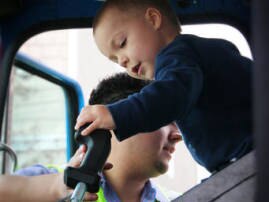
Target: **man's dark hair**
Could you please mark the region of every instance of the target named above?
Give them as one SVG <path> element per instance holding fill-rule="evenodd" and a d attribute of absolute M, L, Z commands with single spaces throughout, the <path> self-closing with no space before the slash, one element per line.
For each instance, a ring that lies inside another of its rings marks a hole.
<path fill-rule="evenodd" d="M 126 73 L 118 73 L 114 75 L 113 75 L 102 80 L 97 86 L 91 93 L 89 101 L 89 104 L 93 105 L 94 104 L 109 104 L 126 98 L 130 95 L 134 93 L 138 92 L 145 86 L 151 82 L 149 81 L 136 79 L 131 77 Z"/>
<path fill-rule="evenodd" d="M 94 31 L 99 22 L 107 8 L 114 7 L 115 7 L 124 12 L 128 11 L 132 9 L 144 10 L 144 9 L 149 7 L 153 7 L 160 11 L 162 15 L 166 17 L 172 24 L 173 25 L 178 28 L 179 31 L 181 31 L 180 24 L 178 19 L 175 13 L 171 7 L 169 1 L 167 0 L 106 0 L 97 14 L 94 19 L 93 24 L 93 31 Z"/>

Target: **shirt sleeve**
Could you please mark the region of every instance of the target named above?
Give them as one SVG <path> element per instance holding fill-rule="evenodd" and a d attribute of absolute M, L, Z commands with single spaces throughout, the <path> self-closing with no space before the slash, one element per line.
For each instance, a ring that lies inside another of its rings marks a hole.
<path fill-rule="evenodd" d="M 53 168 L 49 168 L 45 166 L 40 164 L 35 164 L 37 165 L 33 165 L 28 167 L 22 168 L 18 170 L 14 173 L 14 175 L 29 176 L 34 176 L 48 174 L 58 173 L 58 171 L 57 170 Z"/>

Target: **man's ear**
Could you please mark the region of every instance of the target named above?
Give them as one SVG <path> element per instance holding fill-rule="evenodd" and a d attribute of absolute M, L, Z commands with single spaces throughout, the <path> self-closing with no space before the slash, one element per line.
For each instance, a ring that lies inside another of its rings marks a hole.
<path fill-rule="evenodd" d="M 159 10 L 158 10 L 155 8 L 147 8 L 146 12 L 145 13 L 145 19 L 152 25 L 155 30 L 157 30 L 161 27 L 162 19 L 162 15 Z"/>

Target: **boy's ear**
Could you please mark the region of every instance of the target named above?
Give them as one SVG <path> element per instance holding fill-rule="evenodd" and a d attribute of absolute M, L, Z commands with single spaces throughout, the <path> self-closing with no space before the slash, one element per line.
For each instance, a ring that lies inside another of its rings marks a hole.
<path fill-rule="evenodd" d="M 158 30 L 161 26 L 162 20 L 162 16 L 160 12 L 160 11 L 155 8 L 147 8 L 146 12 L 145 13 L 145 17 L 148 22 L 153 26 L 155 30 Z"/>

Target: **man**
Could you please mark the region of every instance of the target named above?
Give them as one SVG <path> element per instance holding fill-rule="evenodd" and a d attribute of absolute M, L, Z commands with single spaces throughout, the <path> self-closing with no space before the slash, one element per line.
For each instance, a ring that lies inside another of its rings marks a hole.
<path fill-rule="evenodd" d="M 175 145 L 181 140 L 181 135 L 175 123 L 171 123 L 155 131 L 148 133 L 142 133 L 131 137 L 122 142 L 118 142 L 114 134 L 112 135 L 111 144 L 111 152 L 108 158 L 108 162 L 112 164 L 114 168 L 110 169 L 104 170 L 101 179 L 100 189 L 98 193 L 98 202 L 111 201 L 115 202 L 122 201 L 134 202 L 147 201 L 171 201 L 171 199 L 163 193 L 155 186 L 151 183 L 149 179 L 160 175 L 164 173 L 168 170 L 168 164 L 175 149 Z M 151 82 L 134 79 L 130 77 L 125 73 L 118 73 L 106 79 L 102 80 L 92 92 L 89 101 L 90 104 L 108 104 L 125 98 L 131 94 L 137 92 Z M 85 146 L 79 149 L 69 163 L 74 166 L 78 166 L 78 159 L 81 159 L 85 152 Z M 94 193 L 86 196 L 89 197 L 95 197 Z M 19 174 L 23 174 L 23 170 L 21 170 Z M 29 173 L 29 167 L 28 171 L 25 173 Z"/>
<path fill-rule="evenodd" d="M 168 164 L 175 149 L 175 145 L 181 140 L 181 135 L 175 123 L 171 123 L 157 130 L 152 132 L 135 135 L 121 142 L 119 142 L 114 134 L 112 135 L 111 146 L 111 152 L 107 161 L 113 164 L 113 168 L 109 170 L 104 170 L 101 182 L 101 191 L 98 192 L 100 202 L 102 201 L 100 198 L 104 197 L 108 201 L 118 202 L 119 201 L 137 202 L 144 201 L 171 201 L 171 199 L 167 197 L 155 187 L 152 184 L 149 179 L 160 175 L 164 173 L 168 170 Z M 146 85 L 150 83 L 150 81 L 145 81 L 132 78 L 125 73 L 119 73 L 101 81 L 96 88 L 92 91 L 89 104 L 108 104 L 125 98 L 134 93 L 138 92 Z"/>

